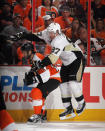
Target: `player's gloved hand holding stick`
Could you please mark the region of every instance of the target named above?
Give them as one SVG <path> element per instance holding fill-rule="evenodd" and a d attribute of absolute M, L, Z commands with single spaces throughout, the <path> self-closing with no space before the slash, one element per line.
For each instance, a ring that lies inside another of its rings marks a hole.
<path fill-rule="evenodd" d="M 32 64 L 30 71 L 27 73 L 26 71 L 25 76 L 25 78 L 23 80 L 25 85 L 27 86 L 32 84 L 39 83 L 43 82 L 43 81 L 40 74 L 38 74 L 37 70 L 39 70 L 41 68 L 40 63 L 40 61 L 36 62 L 37 61 L 33 61 Z"/>

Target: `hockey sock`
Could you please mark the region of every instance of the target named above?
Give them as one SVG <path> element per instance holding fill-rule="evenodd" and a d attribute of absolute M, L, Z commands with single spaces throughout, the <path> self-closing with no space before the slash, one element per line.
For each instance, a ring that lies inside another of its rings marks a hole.
<path fill-rule="evenodd" d="M 1 110 L 0 113 L 0 127 L 2 131 L 7 131 L 5 130 L 12 131 L 18 131 L 16 128 L 15 124 L 13 119 L 10 115 L 6 110 Z"/>
<path fill-rule="evenodd" d="M 42 107 L 44 103 L 44 100 L 40 100 L 36 101 L 38 100 L 33 100 L 33 104 L 34 114 L 41 114 L 42 112 Z M 44 109 L 43 112 L 44 114 Z M 39 104 L 38 105 L 38 103 L 39 103 Z"/>
<path fill-rule="evenodd" d="M 70 87 L 69 88 L 69 83 L 65 82 L 65 83 L 60 84 L 60 88 L 62 100 L 63 104 L 65 108 L 70 107 L 68 106 L 72 105 L 71 99 L 72 95 L 72 93 Z"/>
<path fill-rule="evenodd" d="M 33 100 L 33 104 L 34 114 L 41 114 L 42 108 L 42 107 L 44 104 L 45 99 L 42 98 L 42 92 L 39 90 L 41 89 L 35 88 L 33 90 L 32 88 L 31 95 L 31 96 Z"/>

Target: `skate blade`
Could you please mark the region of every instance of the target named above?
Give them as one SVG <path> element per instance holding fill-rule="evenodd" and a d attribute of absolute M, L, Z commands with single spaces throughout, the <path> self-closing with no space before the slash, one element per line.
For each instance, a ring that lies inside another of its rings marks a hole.
<path fill-rule="evenodd" d="M 40 124 L 43 122 L 39 121 L 37 122 L 27 122 L 27 125 L 31 125 Z"/>
<path fill-rule="evenodd" d="M 25 124 L 30 125 L 34 125 L 34 123 L 32 122 L 28 122 Z"/>
<path fill-rule="evenodd" d="M 70 114 L 66 116 L 60 117 L 60 121 L 61 120 L 71 119 L 75 117 L 76 115 L 77 114 L 74 113 Z"/>

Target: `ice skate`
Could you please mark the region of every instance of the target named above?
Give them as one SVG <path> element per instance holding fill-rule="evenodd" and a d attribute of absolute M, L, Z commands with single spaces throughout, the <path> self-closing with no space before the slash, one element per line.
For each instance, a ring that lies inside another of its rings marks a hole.
<path fill-rule="evenodd" d="M 60 119 L 60 120 L 64 120 L 73 118 L 77 115 L 74 113 L 74 109 L 72 107 L 68 107 L 70 108 L 67 108 L 64 112 L 59 115 Z"/>
<path fill-rule="evenodd" d="M 85 110 L 86 104 L 84 100 L 84 102 L 80 104 L 79 103 L 76 111 L 78 115 L 78 116 L 82 114 L 81 113 Z"/>
<path fill-rule="evenodd" d="M 35 115 L 33 115 L 28 119 L 27 124 L 30 124 L 41 123 L 41 117 L 43 116 L 39 115 L 33 114 Z"/>

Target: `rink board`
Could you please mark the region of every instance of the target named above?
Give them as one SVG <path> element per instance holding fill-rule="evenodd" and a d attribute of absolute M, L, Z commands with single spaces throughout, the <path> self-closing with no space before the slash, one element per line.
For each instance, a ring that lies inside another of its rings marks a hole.
<path fill-rule="evenodd" d="M 31 68 L 26 66 L 21 67 L 21 66 L 16 67 L 10 66 L 11 67 L 5 66 L 1 66 L 0 69 L 0 80 L 2 85 L 4 96 L 5 101 L 7 106 L 7 108 L 10 113 L 16 121 L 21 122 L 19 121 L 25 122 L 30 115 L 33 114 L 32 105 L 30 94 L 32 87 L 28 87 L 24 86 L 23 81 L 25 71 L 26 72 Z M 69 120 L 66 121 L 105 121 L 105 67 L 86 67 L 85 70 L 82 83 L 80 85 L 82 89 L 83 87 L 83 91 L 86 103 L 87 103 L 86 108 L 86 109 L 81 116 L 77 116 L 73 119 Z M 50 121 L 59 121 L 59 115 L 64 109 L 61 99 L 61 95 L 60 92 L 59 87 L 54 91 L 47 97 L 46 104 L 46 108 L 48 112 L 47 117 L 49 122 Z M 76 109 L 77 105 L 77 104 L 74 98 L 72 99 L 74 108 Z"/>
<path fill-rule="evenodd" d="M 60 120 L 59 118 L 59 114 L 65 110 L 61 109 L 48 109 L 47 112 L 47 121 L 52 122 L 61 122 L 76 121 L 93 121 L 98 122 L 96 121 L 101 121 L 105 122 L 105 109 L 86 109 L 80 116 L 76 116 L 75 118 L 67 120 Z M 27 122 L 27 119 L 33 114 L 33 110 L 8 110 L 8 111 L 13 117 L 16 122 Z"/>

